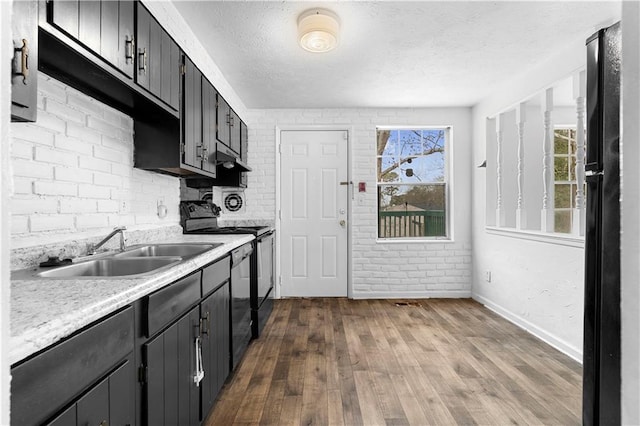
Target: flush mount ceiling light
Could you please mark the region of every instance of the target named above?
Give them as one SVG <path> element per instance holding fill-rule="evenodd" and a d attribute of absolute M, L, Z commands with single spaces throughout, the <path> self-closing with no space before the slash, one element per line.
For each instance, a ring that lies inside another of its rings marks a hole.
<path fill-rule="evenodd" d="M 301 47 L 310 52 L 319 53 L 327 52 L 335 48 L 338 42 L 338 34 L 340 26 L 338 16 L 334 13 L 325 9 L 309 9 L 301 14 L 298 18 L 298 34 Z"/>

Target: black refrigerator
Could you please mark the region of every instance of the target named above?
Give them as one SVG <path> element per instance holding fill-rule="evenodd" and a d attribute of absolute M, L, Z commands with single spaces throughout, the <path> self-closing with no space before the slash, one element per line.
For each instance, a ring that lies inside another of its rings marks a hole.
<path fill-rule="evenodd" d="M 587 40 L 587 118 L 586 161 L 585 166 L 587 191 L 586 208 L 585 255 L 584 342 L 583 353 L 583 425 L 620 424 L 620 244 L 620 166 L 619 149 L 620 127 L 620 89 L 621 35 L 619 23 L 599 31 Z"/>

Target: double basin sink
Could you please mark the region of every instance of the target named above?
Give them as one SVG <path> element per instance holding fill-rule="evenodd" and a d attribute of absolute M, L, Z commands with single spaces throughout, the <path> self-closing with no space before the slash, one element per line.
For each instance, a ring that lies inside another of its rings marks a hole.
<path fill-rule="evenodd" d="M 39 273 L 39 277 L 48 278 L 104 277 L 126 277 L 153 274 L 187 259 L 213 249 L 222 245 L 222 243 L 205 244 L 189 243 L 178 243 L 174 244 L 158 244 L 137 246 L 122 252 L 104 257 L 84 261 L 66 266 L 62 266 Z"/>

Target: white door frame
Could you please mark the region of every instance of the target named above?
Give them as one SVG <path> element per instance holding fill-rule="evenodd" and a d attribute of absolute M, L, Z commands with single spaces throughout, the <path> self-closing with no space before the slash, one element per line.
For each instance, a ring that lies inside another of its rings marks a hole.
<path fill-rule="evenodd" d="M 275 130 L 275 155 L 276 191 L 275 195 L 276 199 L 276 218 L 275 222 L 276 234 L 276 258 L 275 277 L 276 281 L 275 286 L 275 298 L 281 298 L 281 264 L 280 260 L 281 248 L 281 217 L 280 213 L 281 209 L 281 154 L 280 150 L 281 142 L 281 131 L 346 131 L 348 136 L 347 143 L 347 180 L 352 182 L 352 164 L 353 160 L 352 149 L 352 137 L 354 133 L 352 127 L 347 125 L 276 125 Z M 352 277 L 352 211 L 354 195 L 354 184 L 348 186 L 347 209 L 347 298 L 353 298 Z"/>

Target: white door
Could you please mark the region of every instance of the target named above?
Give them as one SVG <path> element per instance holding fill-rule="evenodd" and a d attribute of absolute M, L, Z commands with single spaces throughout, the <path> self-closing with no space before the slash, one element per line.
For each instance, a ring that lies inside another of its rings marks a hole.
<path fill-rule="evenodd" d="M 349 189 L 347 168 L 348 138 L 346 131 L 281 131 L 281 275 L 282 279 L 281 297 L 347 297 L 347 259 L 348 193 Z"/>

